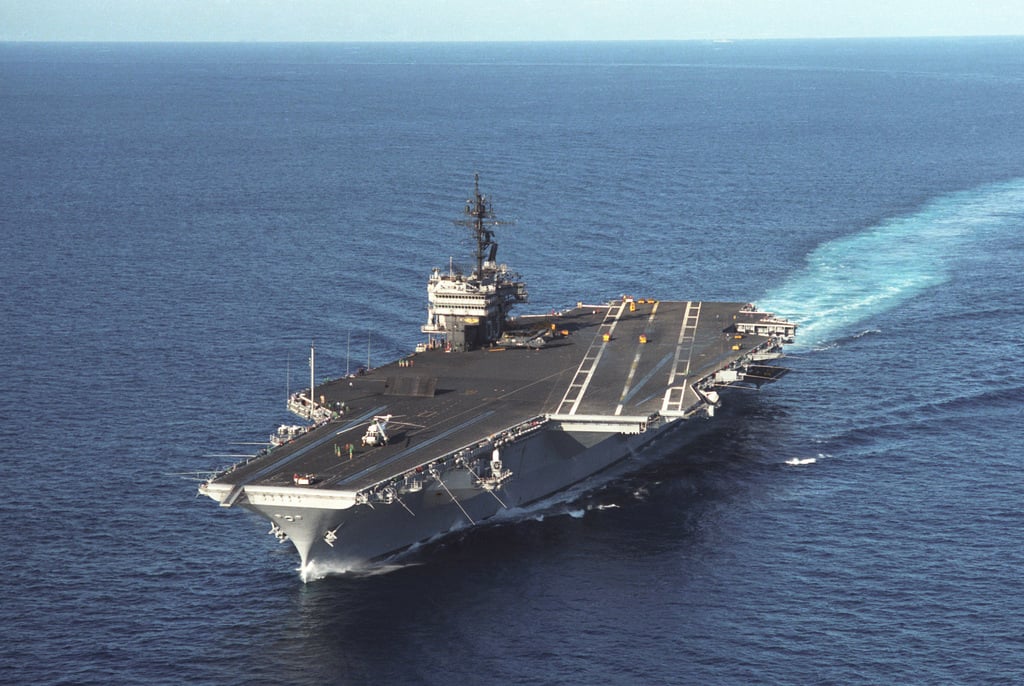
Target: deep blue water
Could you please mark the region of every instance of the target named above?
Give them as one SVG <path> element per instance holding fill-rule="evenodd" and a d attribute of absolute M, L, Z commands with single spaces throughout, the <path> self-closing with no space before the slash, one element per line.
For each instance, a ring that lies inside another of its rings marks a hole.
<path fill-rule="evenodd" d="M 1024 39 L 528 45 L 0 45 L 0 278 L 0 515 L 5 578 L 0 595 L 0 680 L 15 683 L 510 683 L 735 684 L 760 683 L 1008 683 L 1024 681 L 1024 378 Z M 282 421 L 289 366 L 300 369 L 312 338 L 325 376 L 370 359 L 380 363 L 412 348 L 424 320 L 427 271 L 469 251 L 456 220 L 476 171 L 502 219 L 501 256 L 529 280 L 534 312 L 627 292 L 664 298 L 754 300 L 804 324 L 783 382 L 732 401 L 711 435 L 633 476 L 527 520 L 465 532 L 392 570 L 301 583 L 292 550 L 266 535 L 263 522 L 198 498 L 187 474 L 224 466 Z"/>

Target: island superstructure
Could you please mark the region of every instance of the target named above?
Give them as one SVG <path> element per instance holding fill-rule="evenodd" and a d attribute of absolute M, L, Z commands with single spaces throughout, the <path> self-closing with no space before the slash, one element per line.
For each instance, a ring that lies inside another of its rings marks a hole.
<path fill-rule="evenodd" d="M 421 330 L 427 337 L 414 353 L 388 364 L 305 389 L 289 397 L 289 408 L 310 424 L 281 427 L 265 451 L 212 476 L 198 490 L 226 507 L 243 507 L 271 521 L 271 534 L 296 546 L 304 579 L 355 567 L 551 496 L 638 455 L 649 442 L 671 430 L 681 443 L 700 429 L 722 403 L 722 391 L 736 386 L 759 387 L 787 372 L 774 364 L 797 329 L 795 324 L 742 302 L 709 302 L 625 296 L 545 315 L 512 317 L 511 309 L 529 298 L 524 281 L 497 260 L 496 218 L 477 181 L 466 207 L 466 222 L 477 242 L 473 271 L 433 269 L 428 281 L 428 316 Z"/>

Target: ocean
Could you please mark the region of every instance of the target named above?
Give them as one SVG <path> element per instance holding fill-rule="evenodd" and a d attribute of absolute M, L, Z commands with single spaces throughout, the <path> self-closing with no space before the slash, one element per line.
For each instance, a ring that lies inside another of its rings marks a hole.
<path fill-rule="evenodd" d="M 0 590 L 0 681 L 15 684 L 1003 684 L 1024 682 L 1024 374 L 1024 38 L 519 44 L 0 44 L 0 278 L 0 515 L 5 582 Z M 756 393 L 733 394 L 711 433 L 630 475 L 518 520 L 460 532 L 391 566 L 302 583 L 292 547 L 278 543 L 261 520 L 195 496 L 199 478 L 248 454 L 282 421 L 287 390 L 302 377 L 311 340 L 324 376 L 395 359 L 420 341 L 429 270 L 469 256 L 469 237 L 457 221 L 476 174 L 502 220 L 500 256 L 530 283 L 532 313 L 618 296 L 751 301 L 802 324 L 783 380 Z"/>

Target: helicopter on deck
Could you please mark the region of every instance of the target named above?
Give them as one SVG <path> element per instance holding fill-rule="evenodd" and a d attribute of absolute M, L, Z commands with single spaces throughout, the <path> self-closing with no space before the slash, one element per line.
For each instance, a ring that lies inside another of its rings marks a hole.
<path fill-rule="evenodd" d="M 388 424 L 392 418 L 392 414 L 374 416 L 361 440 L 364 447 L 370 447 L 387 445 L 389 440 L 387 429 Z"/>

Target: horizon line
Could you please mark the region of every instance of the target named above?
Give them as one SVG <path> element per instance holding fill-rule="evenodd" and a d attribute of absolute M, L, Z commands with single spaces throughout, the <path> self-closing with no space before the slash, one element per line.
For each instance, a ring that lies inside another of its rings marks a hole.
<path fill-rule="evenodd" d="M 338 44 L 394 44 L 398 45 L 433 44 L 556 44 L 575 43 L 579 44 L 596 43 L 718 43 L 803 41 L 888 40 L 969 39 L 994 38 L 1024 38 L 1024 33 L 990 33 L 986 34 L 942 34 L 876 35 L 865 36 L 855 35 L 817 36 L 684 38 L 592 38 L 499 39 L 481 40 L 445 39 L 348 39 L 326 40 L 282 39 L 44 39 L 22 39 L 0 38 L 0 43 L 49 44 L 63 43 L 74 44 L 317 44 L 325 45 Z"/>

